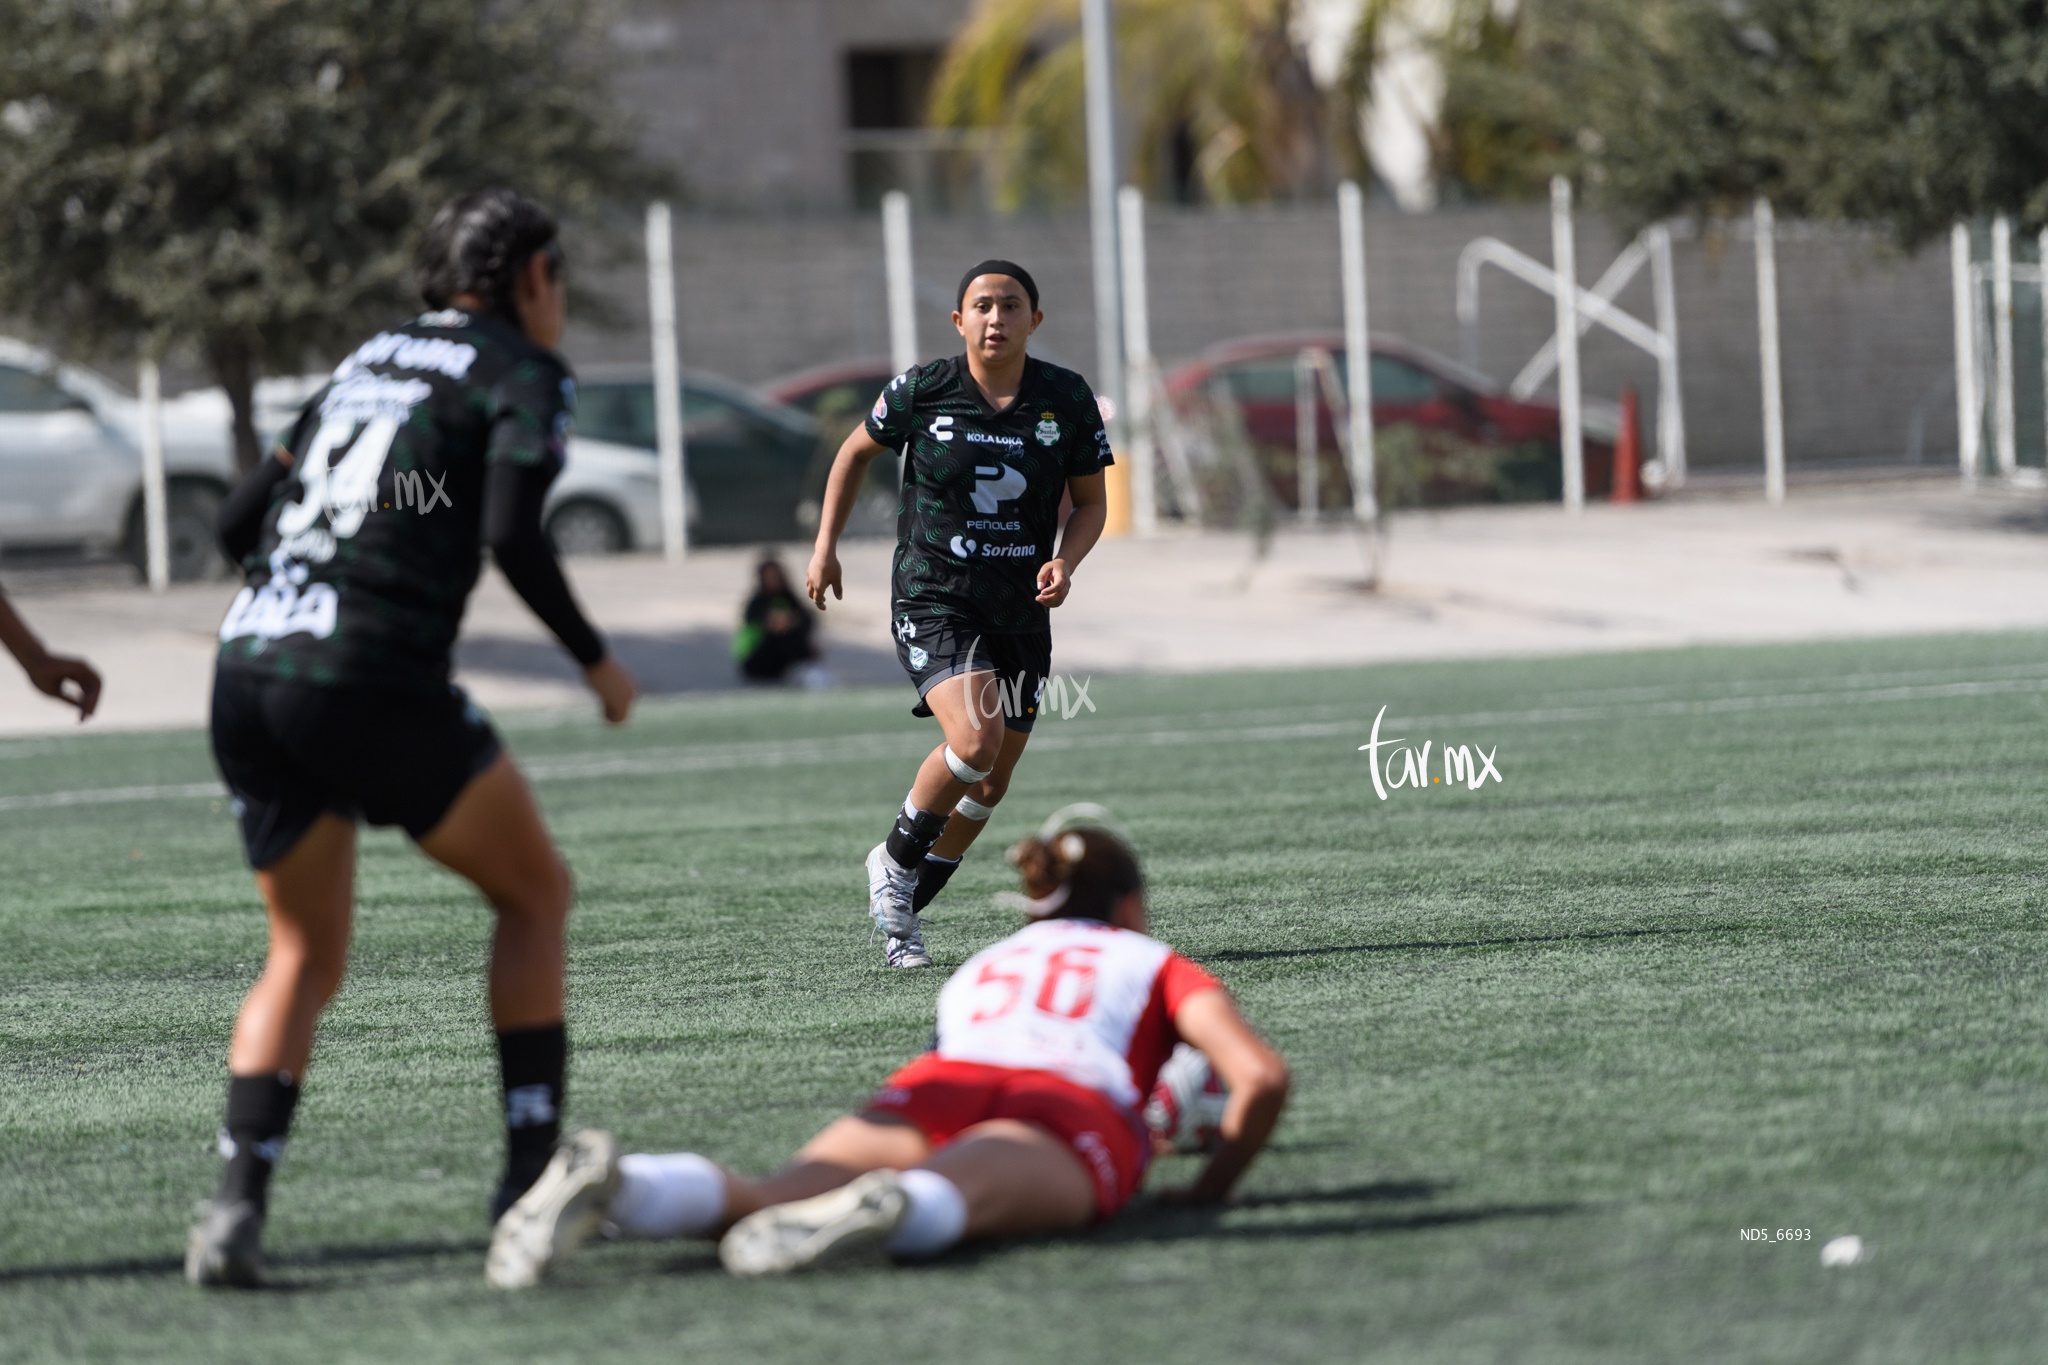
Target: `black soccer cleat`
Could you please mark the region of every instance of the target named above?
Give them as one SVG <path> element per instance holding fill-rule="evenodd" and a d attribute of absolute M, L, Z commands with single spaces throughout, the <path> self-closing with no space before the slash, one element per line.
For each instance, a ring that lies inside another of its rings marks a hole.
<path fill-rule="evenodd" d="M 201 1221 L 190 1230 L 185 1262 L 185 1276 L 194 1286 L 254 1288 L 260 1285 L 261 1237 L 266 1215 L 247 1199 L 229 1203 L 207 1202 Z"/>

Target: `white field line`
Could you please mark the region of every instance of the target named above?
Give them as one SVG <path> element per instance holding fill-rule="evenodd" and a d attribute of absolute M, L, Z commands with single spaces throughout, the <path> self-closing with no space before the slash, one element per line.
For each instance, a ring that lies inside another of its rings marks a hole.
<path fill-rule="evenodd" d="M 2048 693 L 2047 677 L 1827 691 L 1439 715 L 1392 715 L 1381 729 L 1544 724 L 1726 714 L 1756 711 Z M 750 742 L 613 753 L 594 752 L 537 759 L 522 766 L 531 781 L 553 781 L 783 767 L 869 760 L 924 752 L 931 742 L 925 734 L 896 732 L 859 734 L 811 740 Z M 1056 751 L 1281 742 L 1358 735 L 1370 726 L 1370 719 L 1350 718 L 1302 723 L 1147 730 L 1112 730 L 1089 726 L 1034 733 L 1033 749 Z M 76 790 L 0 797 L 0 811 L 223 797 L 226 791 L 216 782 Z"/>
<path fill-rule="evenodd" d="M 219 782 L 90 789 L 0 797 L 0 813 L 6 811 L 198 798 L 219 798 L 226 794 Z"/>

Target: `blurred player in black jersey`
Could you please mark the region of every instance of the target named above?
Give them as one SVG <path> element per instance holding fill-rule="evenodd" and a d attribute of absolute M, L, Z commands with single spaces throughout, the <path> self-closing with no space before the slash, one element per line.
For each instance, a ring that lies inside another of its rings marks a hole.
<path fill-rule="evenodd" d="M 565 321 L 565 289 L 555 221 L 536 203 L 508 190 L 487 190 L 453 201 L 429 224 L 416 266 L 419 291 L 433 311 L 364 342 L 309 404 L 290 433 L 223 505 L 219 535 L 248 578 L 223 623 L 212 709 L 212 742 L 267 909 L 271 944 L 264 970 L 243 1004 L 232 1038 L 219 1190 L 188 1242 L 186 1275 L 199 1285 L 256 1283 L 269 1177 L 281 1153 L 322 1010 L 340 983 L 348 953 L 357 821 L 401 826 L 429 856 L 472 881 L 497 912 L 487 986 L 503 1081 L 509 1162 L 491 1211 L 494 1221 L 544 1169 L 558 1132 L 566 1062 L 563 935 L 573 887 L 526 784 L 482 713 L 450 682 L 450 651 L 486 545 L 510 583 L 582 666 L 609 722 L 626 720 L 636 689 L 579 610 L 540 526 L 542 498 L 562 467 L 575 401 L 575 381 L 553 350 Z"/>
<path fill-rule="evenodd" d="M 924 761 L 886 839 L 869 854 L 870 914 L 887 937 L 886 960 L 895 967 L 930 966 L 918 917 L 951 875 L 1003 795 L 1029 737 L 1051 665 L 1049 610 L 1066 600 L 1073 572 L 1099 538 L 1107 516 L 1102 471 L 1113 459 L 1095 398 L 1081 376 L 1026 355 L 1027 340 L 1044 319 L 1030 273 L 1008 261 L 990 260 L 972 267 L 960 282 L 953 321 L 965 344 L 964 354 L 913 368 L 891 381 L 860 428 L 841 446 L 830 475 L 806 589 L 820 607 L 843 592 L 836 548 L 867 467 L 876 456 L 900 449 L 904 456 L 892 593 L 892 627 L 898 654 L 921 695 L 915 714 L 937 716 L 945 739 Z M 1057 518 L 1064 493 L 1074 508 L 1061 533 Z"/>

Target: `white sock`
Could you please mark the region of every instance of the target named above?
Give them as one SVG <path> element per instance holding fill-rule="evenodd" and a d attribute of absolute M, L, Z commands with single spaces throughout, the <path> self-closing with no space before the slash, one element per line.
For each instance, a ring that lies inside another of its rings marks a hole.
<path fill-rule="evenodd" d="M 620 1157 L 621 1187 L 609 1206 L 608 1217 L 624 1237 L 653 1238 L 700 1236 L 712 1232 L 726 1215 L 727 1193 L 723 1174 L 714 1163 L 695 1153 L 653 1154 L 634 1153 Z"/>
<path fill-rule="evenodd" d="M 908 1212 L 887 1243 L 887 1250 L 894 1255 L 906 1257 L 929 1257 L 939 1254 L 960 1241 L 967 1223 L 968 1211 L 964 1198 L 957 1186 L 943 1175 L 924 1169 L 911 1169 L 900 1172 L 901 1181 L 909 1200 Z"/>

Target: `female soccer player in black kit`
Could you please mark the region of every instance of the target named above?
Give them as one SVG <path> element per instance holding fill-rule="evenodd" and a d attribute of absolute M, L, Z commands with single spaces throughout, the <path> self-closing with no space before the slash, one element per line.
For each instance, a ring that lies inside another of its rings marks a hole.
<path fill-rule="evenodd" d="M 1079 375 L 1027 356 L 1026 342 L 1043 320 L 1036 283 L 1020 265 L 992 259 L 972 267 L 961 281 L 953 321 L 966 346 L 963 355 L 913 368 L 893 380 L 838 452 L 830 475 L 806 590 L 822 609 L 828 592 L 843 597 L 836 546 L 870 461 L 889 450 L 904 451 L 898 542 L 892 574 L 892 619 L 898 654 L 921 695 L 916 714 L 937 716 L 945 739 L 924 761 L 885 841 L 868 855 L 870 914 L 887 937 L 886 959 L 895 968 L 930 966 L 918 916 L 950 876 L 1003 795 L 1029 737 L 1051 664 L 1049 610 L 1066 600 L 1074 570 L 1098 539 L 1106 519 L 1103 471 L 1113 460 L 1093 394 Z M 1054 551 L 1061 494 L 1071 495 L 1073 509 Z"/>
<path fill-rule="evenodd" d="M 543 497 L 561 468 L 576 395 L 573 377 L 554 352 L 566 315 L 556 223 L 536 202 L 497 188 L 454 200 L 429 225 L 417 261 L 417 284 L 432 312 L 370 339 L 340 365 L 288 436 L 223 506 L 218 530 L 248 579 L 223 623 L 210 726 L 216 758 L 229 789 L 269 918 L 269 957 L 234 1026 L 221 1150 L 226 1162 L 215 1197 L 189 1239 L 185 1272 L 195 1285 L 255 1284 L 268 1181 L 284 1144 L 320 1016 L 346 967 L 357 822 L 402 826 L 426 854 L 475 883 L 496 911 L 488 995 L 501 1063 L 509 1153 L 494 1220 L 543 1170 L 558 1132 L 566 1059 L 563 934 L 573 887 L 524 781 L 484 717 L 449 680 L 451 647 L 486 544 L 508 580 L 579 662 L 611 723 L 627 719 L 636 688 L 578 609 L 539 524 Z"/>

